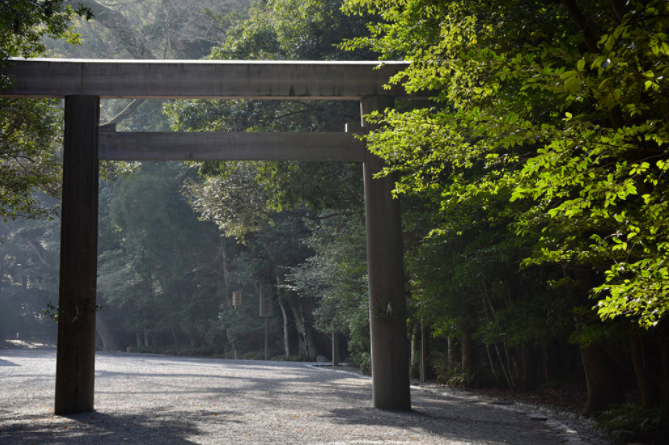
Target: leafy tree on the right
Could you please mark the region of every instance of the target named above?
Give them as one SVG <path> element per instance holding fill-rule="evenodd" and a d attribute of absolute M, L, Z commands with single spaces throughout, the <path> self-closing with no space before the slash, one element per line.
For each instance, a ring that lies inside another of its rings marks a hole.
<path fill-rule="evenodd" d="M 663 330 L 669 307 L 669 270 L 666 263 L 669 246 L 669 207 L 666 199 L 669 163 L 669 105 L 667 93 L 669 65 L 669 3 L 665 0 L 637 1 L 556 1 L 508 0 L 503 1 L 347 0 L 344 7 L 350 14 L 377 12 L 380 21 L 369 25 L 373 36 L 346 41 L 343 48 L 368 48 L 383 54 L 386 59 L 410 59 L 413 65 L 394 80 L 410 91 L 428 91 L 434 106 L 407 112 L 389 110 L 373 118 L 386 125 L 366 138 L 371 150 L 387 160 L 387 171 L 399 171 L 402 176 L 395 193 L 425 196 L 438 205 L 441 222 L 431 235 L 456 236 L 464 227 L 506 221 L 531 250 L 521 266 L 553 265 L 563 272 L 562 283 L 572 303 L 589 391 L 588 415 L 602 410 L 610 403 L 622 400 L 621 378 L 614 373 L 613 358 L 604 345 L 604 325 L 593 318 L 595 311 L 603 321 L 626 316 L 651 331 Z M 645 365 L 637 327 L 627 324 L 631 358 L 645 406 L 652 406 L 655 383 Z M 483 210 L 468 220 L 457 217 L 466 206 Z"/>

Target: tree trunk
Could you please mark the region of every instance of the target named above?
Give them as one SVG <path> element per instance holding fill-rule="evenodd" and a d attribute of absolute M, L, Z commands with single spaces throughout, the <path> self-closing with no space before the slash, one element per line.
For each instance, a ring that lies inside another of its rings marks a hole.
<path fill-rule="evenodd" d="M 424 323 L 423 319 L 421 319 L 421 342 L 420 365 L 420 377 L 421 381 L 426 381 L 428 378 L 428 363 L 429 359 L 428 346 L 428 333 Z"/>
<path fill-rule="evenodd" d="M 194 348 L 199 346 L 200 344 L 198 336 L 194 334 L 189 334 L 189 340 L 190 346 Z"/>
<path fill-rule="evenodd" d="M 411 334 L 410 349 L 410 378 L 419 378 L 419 353 L 419 342 L 418 338 L 419 334 L 419 327 L 418 323 L 413 323 Z"/>
<path fill-rule="evenodd" d="M 298 298 L 301 315 L 304 321 L 304 325 L 306 334 L 308 349 L 312 355 L 311 357 L 315 359 L 319 355 L 325 355 L 320 351 L 315 339 L 315 332 L 313 328 L 313 321 L 310 317 L 312 316 L 315 309 L 313 299 L 308 299 Z"/>
<path fill-rule="evenodd" d="M 306 331 L 308 348 L 311 354 L 310 358 L 316 359 L 318 355 L 322 355 L 320 352 L 316 342 L 313 328 L 305 323 L 305 327 Z"/>
<path fill-rule="evenodd" d="M 652 403 L 651 401 L 650 388 L 647 373 L 643 362 L 643 355 L 637 332 L 630 332 L 630 340 L 632 360 L 637 381 L 641 395 L 643 408 L 647 410 L 651 408 Z"/>
<path fill-rule="evenodd" d="M 537 379 L 534 372 L 533 359 L 530 348 L 526 345 L 521 345 L 521 352 L 522 374 L 522 385 L 524 390 L 526 390 L 534 388 Z"/>
<path fill-rule="evenodd" d="M 102 349 L 105 351 L 116 351 L 120 350 L 116 337 L 108 322 L 106 315 L 102 311 L 98 311 L 96 315 L 97 315 L 96 324 L 96 330 L 102 342 Z"/>
<path fill-rule="evenodd" d="M 663 398 L 665 419 L 669 419 L 669 349 L 669 342 L 667 339 L 667 326 L 665 321 L 665 325 L 662 327 L 661 344 L 660 342 L 661 347 L 662 367 L 663 376 L 662 380 L 663 384 Z"/>
<path fill-rule="evenodd" d="M 588 416 L 593 416 L 607 408 L 609 405 L 624 402 L 624 391 L 619 376 L 614 372 L 616 365 L 613 361 L 606 353 L 603 348 L 594 344 L 586 346 L 581 346 L 581 352 L 585 373 L 588 392 L 588 399 L 583 413 Z"/>
<path fill-rule="evenodd" d="M 299 303 L 298 298 L 292 295 L 288 295 L 288 302 L 294 319 L 298 337 L 298 354 L 305 357 L 314 358 L 309 350 L 309 344 L 308 344 L 306 328 Z"/>
<path fill-rule="evenodd" d="M 279 305 L 282 313 L 283 321 L 283 339 L 285 355 L 290 356 L 291 354 L 289 332 L 289 321 L 287 311 L 285 305 L 282 301 L 279 301 Z"/>
<path fill-rule="evenodd" d="M 506 356 L 507 368 L 510 377 L 513 382 L 514 391 L 522 391 L 522 387 L 519 387 L 519 383 L 521 380 L 519 377 L 518 363 L 514 355 L 510 352 L 508 347 L 504 341 L 503 343 L 504 351 Z"/>
<path fill-rule="evenodd" d="M 449 336 L 447 339 L 447 368 L 449 373 L 453 372 L 456 367 L 455 360 L 455 337 Z"/>
<path fill-rule="evenodd" d="M 228 306 L 232 306 L 232 299 L 231 290 L 229 282 L 229 258 L 227 248 L 227 246 L 224 241 L 221 241 L 219 248 L 222 266 L 223 275 L 224 289 Z"/>
<path fill-rule="evenodd" d="M 588 416 L 593 416 L 607 408 L 610 404 L 623 402 L 625 398 L 623 388 L 620 377 L 616 371 L 619 368 L 613 359 L 608 355 L 603 347 L 594 342 L 587 345 L 580 345 L 581 355 L 588 393 L 588 399 L 583 413 Z M 566 287 L 574 308 L 591 306 L 588 297 L 588 290 L 593 286 L 590 286 L 590 270 L 577 270 L 573 275 L 578 278 L 578 285 L 574 284 L 566 266 L 563 266 L 563 273 L 566 279 Z M 574 319 L 577 329 L 587 325 L 586 316 L 580 315 L 580 311 L 574 311 Z"/>
<path fill-rule="evenodd" d="M 462 354 L 462 372 L 467 373 L 471 372 L 473 366 L 474 354 L 474 346 L 473 341 L 470 333 L 465 333 L 462 338 L 461 350 Z"/>
<path fill-rule="evenodd" d="M 490 350 L 490 345 L 486 344 L 485 346 L 487 355 L 493 376 L 497 377 L 496 376 L 496 370 L 494 365 L 494 361 Z M 449 340 L 450 342 L 450 338 L 449 336 Z M 450 349 L 450 345 L 449 343 L 449 347 Z"/>
<path fill-rule="evenodd" d="M 149 336 L 148 332 L 146 328 L 143 329 L 144 339 L 144 345 L 147 349 L 148 348 L 150 347 L 150 343 Z"/>
<path fill-rule="evenodd" d="M 515 393 L 515 386 L 509 371 L 505 365 L 497 344 L 494 344 L 494 347 L 504 376 L 511 391 Z"/>
<path fill-rule="evenodd" d="M 550 382 L 552 377 L 551 375 L 549 363 L 549 356 L 548 349 L 546 346 L 542 346 L 541 350 L 542 358 L 542 368 L 544 380 L 545 384 L 546 383 Z"/>

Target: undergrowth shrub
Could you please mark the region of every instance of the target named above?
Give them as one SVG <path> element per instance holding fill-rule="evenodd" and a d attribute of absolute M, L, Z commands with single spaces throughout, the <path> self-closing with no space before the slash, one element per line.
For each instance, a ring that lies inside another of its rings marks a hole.
<path fill-rule="evenodd" d="M 431 363 L 437 377 L 437 382 L 445 385 L 464 388 L 483 388 L 493 386 L 505 386 L 506 384 L 501 375 L 501 369 L 498 373 L 498 375 L 494 375 L 488 366 L 479 366 L 474 368 L 468 372 L 461 372 L 458 362 L 453 369 L 449 369 L 448 362 L 448 358 L 446 353 L 436 352 L 433 356 Z"/>
<path fill-rule="evenodd" d="M 657 407 L 649 411 L 643 409 L 642 405 L 635 403 L 625 403 L 627 404 L 616 405 L 601 413 L 597 419 L 596 428 L 610 434 L 618 444 L 641 441 L 645 444 L 665 444 L 669 443 L 669 422 L 663 414 L 663 410 Z"/>

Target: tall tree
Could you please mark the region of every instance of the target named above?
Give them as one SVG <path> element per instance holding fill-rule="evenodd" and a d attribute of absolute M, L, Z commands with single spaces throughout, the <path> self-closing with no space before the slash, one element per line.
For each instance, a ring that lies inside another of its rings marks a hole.
<path fill-rule="evenodd" d="M 374 48 L 388 58 L 404 57 L 413 61 L 411 67 L 395 79 L 410 91 L 425 90 L 433 96 L 437 106 L 405 113 L 392 111 L 377 119 L 388 126 L 367 138 L 372 150 L 387 160 L 390 168 L 404 174 L 396 192 L 436 196 L 444 219 L 436 233 L 448 233 L 455 228 L 446 217 L 458 212 L 454 207 L 479 204 L 490 222 L 509 218 L 517 234 L 534 243 L 526 264 L 552 264 L 564 270 L 564 283 L 577 310 L 577 328 L 590 333 L 588 293 L 597 292 L 600 317 L 627 315 L 646 326 L 654 326 L 667 311 L 665 255 L 666 223 L 663 184 L 667 153 L 666 75 L 669 46 L 667 39 L 667 1 L 628 2 L 543 2 L 520 0 L 497 2 L 450 2 L 375 0 L 350 0 L 346 2 L 349 12 L 370 11 L 379 13 L 383 20 L 370 25 L 373 37 L 354 39 L 344 46 Z M 599 337 L 581 344 L 590 398 L 586 412 L 593 413 L 622 398 L 620 379 Z"/>

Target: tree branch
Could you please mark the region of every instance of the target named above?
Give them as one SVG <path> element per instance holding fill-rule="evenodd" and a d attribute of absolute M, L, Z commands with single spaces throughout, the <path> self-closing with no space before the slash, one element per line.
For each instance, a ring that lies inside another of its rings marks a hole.
<path fill-rule="evenodd" d="M 115 116 L 108 122 L 103 125 L 115 124 L 119 123 L 131 115 L 140 105 L 144 103 L 145 99 L 135 99 L 119 113 Z"/>

